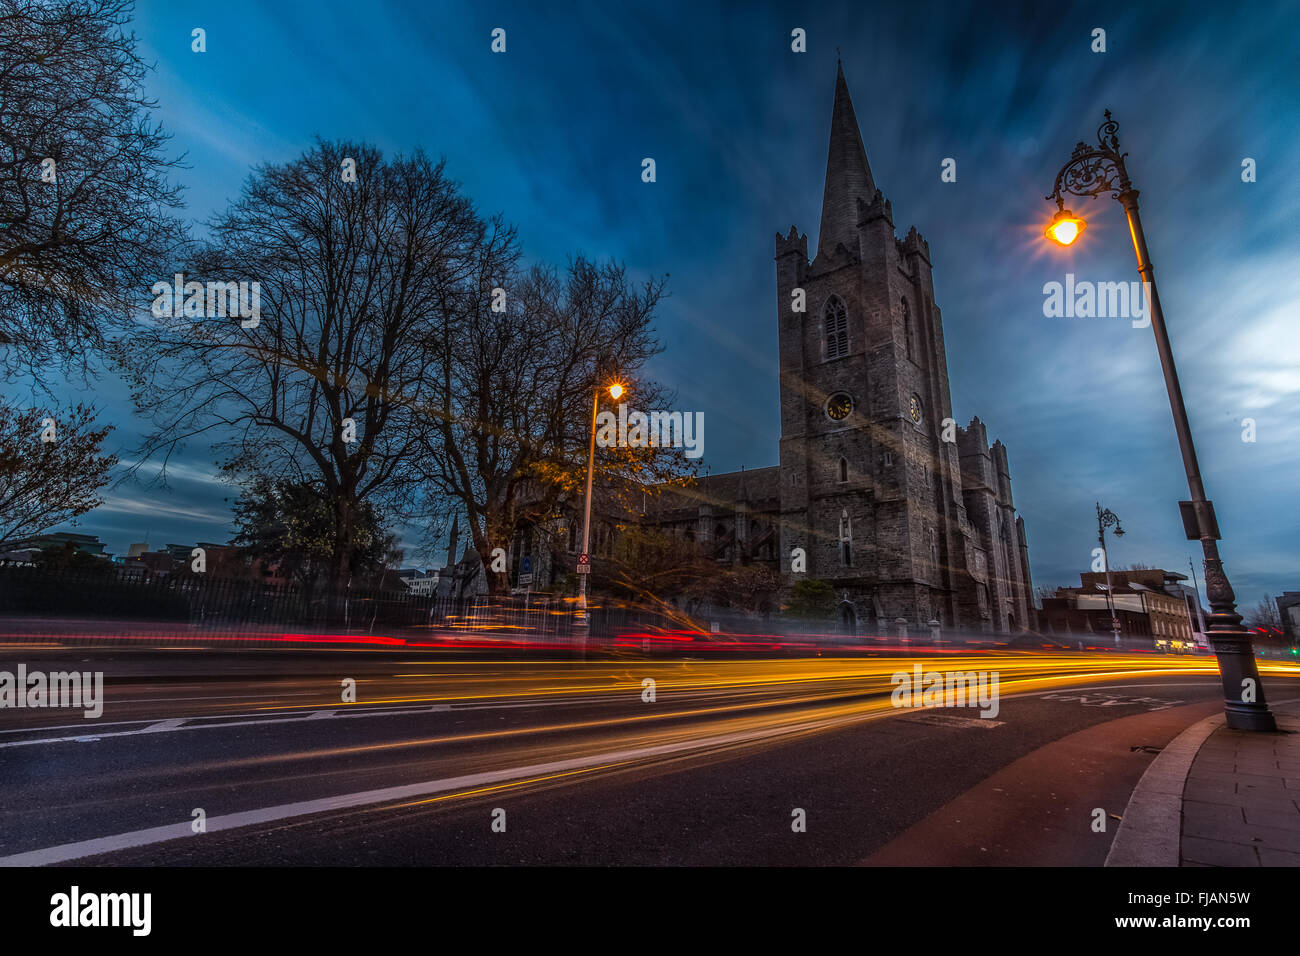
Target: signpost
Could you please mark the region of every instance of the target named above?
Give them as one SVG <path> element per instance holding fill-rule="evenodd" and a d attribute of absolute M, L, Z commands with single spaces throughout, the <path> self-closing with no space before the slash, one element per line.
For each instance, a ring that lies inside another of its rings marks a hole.
<path fill-rule="evenodd" d="M 579 555 L 576 569 L 576 573 L 581 574 L 586 574 L 590 573 L 590 557 L 588 553 L 583 553 Z"/>

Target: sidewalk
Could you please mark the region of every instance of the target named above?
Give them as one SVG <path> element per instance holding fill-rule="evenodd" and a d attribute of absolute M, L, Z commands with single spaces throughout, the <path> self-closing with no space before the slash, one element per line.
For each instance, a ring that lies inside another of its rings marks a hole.
<path fill-rule="evenodd" d="M 1279 733 L 1252 733 L 1226 729 L 1222 715 L 1213 715 L 1188 728 L 1167 746 L 1138 782 L 1106 862 L 1106 866 L 1300 866 L 1300 715 L 1300 705 L 1292 702 L 1274 707 Z"/>
<path fill-rule="evenodd" d="M 1102 866 L 1119 834 L 1112 822 L 1121 819 L 1138 784 L 1159 758 L 1152 753 L 1170 748 L 1189 726 L 1223 711 L 1221 701 L 1211 700 L 1127 716 L 1094 724 L 1038 748 L 1011 763 L 904 831 L 863 861 L 867 866 Z M 1172 806 L 1153 808 L 1157 824 L 1172 817 L 1175 829 L 1166 865 L 1177 864 L 1177 825 L 1184 772 L 1178 779 Z M 1111 825 L 1102 833 L 1093 829 L 1094 809 L 1103 808 Z"/>

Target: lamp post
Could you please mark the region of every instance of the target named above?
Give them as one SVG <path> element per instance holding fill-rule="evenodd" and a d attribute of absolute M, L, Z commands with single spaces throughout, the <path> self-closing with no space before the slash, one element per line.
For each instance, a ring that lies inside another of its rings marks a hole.
<path fill-rule="evenodd" d="M 582 549 L 579 561 L 579 585 L 578 606 L 575 618 L 575 627 L 586 630 L 589 626 L 589 619 L 587 603 L 587 582 L 590 572 L 590 560 L 589 555 L 591 504 L 594 467 L 594 453 L 596 441 L 596 425 L 601 388 L 597 387 L 593 394 L 591 427 L 589 441 L 589 456 L 586 479 Z M 624 387 L 618 383 L 608 386 L 609 396 L 616 401 L 624 394 Z"/>
<path fill-rule="evenodd" d="M 1104 122 L 1098 129 L 1096 147 L 1080 142 L 1057 175 L 1052 193 L 1045 198 L 1056 200 L 1058 211 L 1047 227 L 1047 237 L 1065 247 L 1076 241 L 1086 223 L 1064 207 L 1064 194 L 1095 198 L 1107 192 L 1120 202 L 1125 211 L 1141 277 L 1148 292 L 1151 323 L 1162 368 L 1190 492 L 1191 501 L 1179 501 L 1185 532 L 1189 540 L 1200 540 L 1203 549 L 1207 599 L 1211 608 L 1208 637 L 1217 659 L 1225 698 L 1226 725 L 1237 730 L 1276 731 L 1275 719 L 1267 707 L 1249 632 L 1243 628 L 1241 615 L 1235 610 L 1235 595 L 1222 565 L 1217 544 L 1220 536 L 1212 503 L 1206 496 L 1139 213 L 1138 194 L 1128 176 L 1117 135 L 1118 126 L 1107 109 Z"/>
<path fill-rule="evenodd" d="M 1105 541 L 1105 528 L 1111 526 L 1115 527 L 1114 536 L 1121 537 L 1125 533 L 1120 525 L 1118 517 L 1108 509 L 1103 510 L 1098 502 L 1096 506 L 1098 522 L 1098 538 L 1101 549 L 1106 578 L 1107 602 L 1111 618 L 1111 625 L 1116 646 L 1120 644 L 1120 631 L 1113 599 L 1108 553 Z"/>

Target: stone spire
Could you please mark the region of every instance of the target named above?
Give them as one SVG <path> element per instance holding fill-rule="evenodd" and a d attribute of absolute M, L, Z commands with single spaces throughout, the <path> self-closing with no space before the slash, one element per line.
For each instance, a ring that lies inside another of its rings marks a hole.
<path fill-rule="evenodd" d="M 453 568 L 457 563 L 458 559 L 456 553 L 459 536 L 459 532 L 458 513 L 453 516 L 453 524 L 450 531 L 447 565 Z"/>
<path fill-rule="evenodd" d="M 857 250 L 856 227 L 858 216 L 858 201 L 871 202 L 876 191 L 842 67 L 837 59 L 837 76 L 829 143 L 827 169 L 817 255 L 828 255 L 833 252 L 836 244 L 841 242 L 851 251 Z"/>

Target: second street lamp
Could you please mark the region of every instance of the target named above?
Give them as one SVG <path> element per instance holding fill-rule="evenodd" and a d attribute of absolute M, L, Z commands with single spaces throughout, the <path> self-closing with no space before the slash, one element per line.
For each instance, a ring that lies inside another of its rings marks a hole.
<path fill-rule="evenodd" d="M 1057 175 L 1052 193 L 1045 198 L 1057 202 L 1058 211 L 1047 231 L 1047 237 L 1066 247 L 1081 235 L 1085 222 L 1065 209 L 1064 194 L 1094 198 L 1109 192 L 1125 209 L 1140 275 L 1148 292 L 1151 323 L 1164 376 L 1192 500 L 1179 502 L 1185 531 L 1189 540 L 1200 540 L 1203 550 L 1207 601 L 1210 605 L 1208 638 L 1217 657 L 1225 700 L 1226 726 L 1237 730 L 1276 731 L 1275 719 L 1266 704 L 1250 634 L 1242 625 L 1242 618 L 1235 608 L 1235 594 L 1224 571 L 1216 543 L 1220 536 L 1212 503 L 1206 497 L 1184 402 L 1138 210 L 1138 192 L 1129 180 L 1117 135 L 1118 126 L 1107 109 L 1104 123 L 1098 128 L 1096 148 L 1080 141 Z"/>
<path fill-rule="evenodd" d="M 1106 579 L 1107 603 L 1111 617 L 1111 626 L 1116 646 L 1120 644 L 1120 629 L 1114 602 L 1109 563 L 1108 552 L 1105 541 L 1105 528 L 1114 525 L 1114 536 L 1123 537 L 1124 532 L 1117 516 L 1107 508 L 1103 510 L 1098 502 L 1096 506 L 1098 521 L 1098 538 L 1101 549 Z"/>
<path fill-rule="evenodd" d="M 594 391 L 593 396 L 591 426 L 589 441 L 589 457 L 587 465 L 582 550 L 580 555 L 578 568 L 579 586 L 578 605 L 575 617 L 575 625 L 584 630 L 589 627 L 589 619 L 587 603 L 587 580 L 590 574 L 590 528 L 591 506 L 596 438 L 599 397 L 602 389 L 598 387 Z M 615 383 L 609 386 L 607 390 L 612 399 L 617 400 L 625 393 L 624 385 Z"/>

